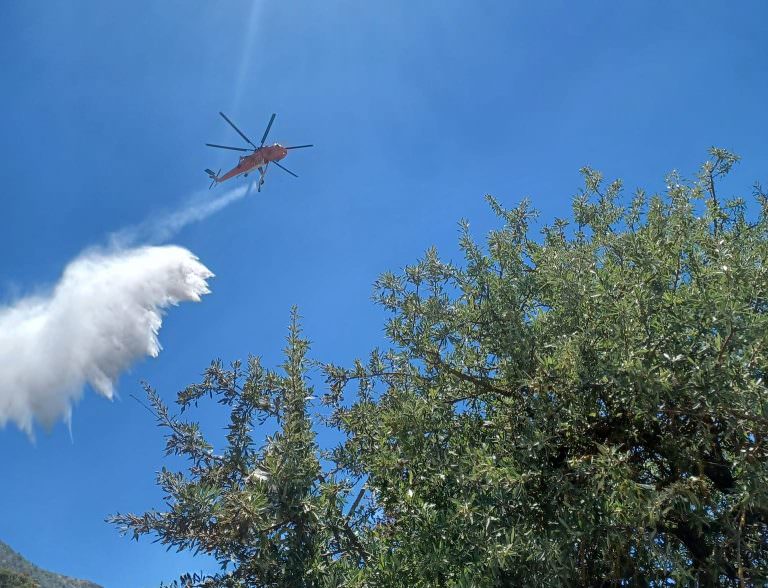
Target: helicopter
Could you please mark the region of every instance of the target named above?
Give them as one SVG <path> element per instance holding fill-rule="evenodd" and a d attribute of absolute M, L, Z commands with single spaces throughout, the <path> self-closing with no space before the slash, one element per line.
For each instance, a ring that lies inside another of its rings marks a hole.
<path fill-rule="evenodd" d="M 295 177 L 299 176 L 278 162 L 287 156 L 289 150 L 313 147 L 312 144 L 285 147 L 277 143 L 270 146 L 265 146 L 266 140 L 277 113 L 272 114 L 258 147 L 222 112 L 218 112 L 221 116 L 252 148 L 242 148 L 206 143 L 207 146 L 211 147 L 252 153 L 240 156 L 237 166 L 221 175 L 221 170 L 216 174 L 210 169 L 204 170 L 212 181 L 209 190 L 215 185 L 240 175 L 246 177 L 256 169 L 260 173 L 258 187 L 260 193 L 269 164 L 273 164 Z"/>

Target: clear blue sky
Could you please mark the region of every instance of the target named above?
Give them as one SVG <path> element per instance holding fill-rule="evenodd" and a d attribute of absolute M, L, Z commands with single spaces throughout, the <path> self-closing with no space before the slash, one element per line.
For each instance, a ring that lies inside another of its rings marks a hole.
<path fill-rule="evenodd" d="M 5 303 L 57 280 L 64 265 L 86 247 L 103 243 L 108 233 L 174 207 L 208 182 L 202 168 L 225 168 L 235 160 L 231 153 L 205 148 L 204 142 L 239 143 L 216 113 L 222 109 L 255 139 L 273 111 L 279 113 L 270 138 L 288 144 L 312 142 L 317 148 L 291 153 L 285 164 L 302 177 L 270 172 L 265 191 L 186 229 L 172 241 L 189 248 L 218 275 L 202 305 L 185 304 L 169 313 L 159 337 L 165 349 L 157 359 L 142 361 L 119 381 L 121 398 L 111 403 L 89 390 L 74 412 L 72 443 L 63 424 L 39 434 L 35 446 L 11 425 L 0 431 L 0 537 L 40 566 L 117 588 L 155 586 L 189 568 L 190 559 L 144 540 L 134 544 L 102 521 L 115 511 L 139 511 L 162 504 L 152 477 L 162 464 L 162 433 L 129 394 L 139 392 L 138 380 L 148 379 L 166 399 L 196 379 L 212 358 L 234 359 L 260 353 L 271 366 L 279 361 L 291 305 L 298 304 L 317 359 L 345 363 L 381 343 L 385 314 L 370 301 L 372 283 L 383 270 L 399 270 L 435 243 L 447 258 L 458 259 L 456 221 L 466 216 L 479 238 L 496 223 L 481 197 L 490 192 L 509 206 L 529 195 L 545 221 L 568 214 L 570 199 L 580 186 L 579 167 L 588 164 L 626 181 L 627 188 L 663 189 L 663 175 L 674 167 L 690 177 L 712 144 L 732 149 L 744 157 L 728 184 L 745 196 L 756 179 L 768 184 L 765 104 L 768 93 L 768 5 L 764 2 L 551 2 L 483 1 L 295 2 L 172 0 L 149 2 L 6 0 L 0 4 L 0 176 L 3 184 L 0 241 L 0 298 Z M 214 430 L 219 423 L 211 413 L 205 423 Z"/>

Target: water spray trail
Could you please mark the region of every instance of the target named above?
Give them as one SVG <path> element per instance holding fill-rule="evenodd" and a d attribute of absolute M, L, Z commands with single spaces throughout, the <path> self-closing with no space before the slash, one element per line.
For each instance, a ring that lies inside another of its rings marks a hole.
<path fill-rule="evenodd" d="M 139 243 L 146 244 L 156 244 L 165 243 L 185 227 L 192 223 L 201 221 L 251 193 L 253 183 L 245 186 L 241 186 L 212 197 L 210 191 L 198 192 L 190 198 L 178 209 L 172 212 L 160 213 L 137 225 L 120 230 L 110 235 L 109 242 L 114 248 L 125 248 Z"/>
<path fill-rule="evenodd" d="M 111 234 L 108 249 L 90 249 L 68 264 L 60 280 L 46 295 L 23 298 L 8 306 L 0 306 L 0 427 L 11 421 L 32 437 L 35 421 L 49 426 L 60 419 L 70 423 L 72 406 L 80 397 L 86 384 L 109 399 L 113 397 L 115 384 L 120 374 L 141 357 L 158 355 L 161 348 L 158 339 L 164 310 L 183 301 L 196 301 L 209 292 L 207 280 L 214 275 L 188 250 L 174 246 L 146 246 L 166 242 L 190 223 L 201 221 L 250 193 L 252 184 L 214 195 L 207 191 L 195 194 L 175 211 L 156 215 L 137 225 Z"/>

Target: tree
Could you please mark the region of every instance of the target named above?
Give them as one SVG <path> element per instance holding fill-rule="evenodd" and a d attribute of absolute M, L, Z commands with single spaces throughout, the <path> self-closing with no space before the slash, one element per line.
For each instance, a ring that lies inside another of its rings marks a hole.
<path fill-rule="evenodd" d="M 639 190 L 627 207 L 620 204 L 621 182 L 606 185 L 598 172 L 584 168 L 585 188 L 573 201 L 573 225 L 558 219 L 535 240 L 530 235 L 531 210 L 526 202 L 509 211 L 488 197 L 505 226 L 489 235 L 485 250 L 471 240 L 466 222 L 462 224 L 463 267 L 440 261 L 434 249 L 400 276 L 385 274 L 378 283 L 378 300 L 392 314 L 386 329 L 394 349 L 352 369 L 327 368 L 336 408 L 334 418 L 348 439 L 336 458 L 351 471 L 365 472 L 373 501 L 369 515 L 377 519 L 369 540 L 373 564 L 366 568 L 367 586 L 664 585 L 756 585 L 768 580 L 768 398 L 765 381 L 768 358 L 768 197 L 757 187 L 754 193 L 760 209 L 751 223 L 742 198 L 722 202 L 715 186 L 738 159 L 726 151 L 714 148 L 697 181 L 687 185 L 676 173 L 667 178 L 667 194 L 650 196 Z M 351 407 L 339 401 L 352 380 L 361 385 Z"/>
<path fill-rule="evenodd" d="M 108 518 L 124 533 L 131 533 L 135 539 L 144 534 L 154 534 L 164 545 L 213 555 L 225 571 L 217 575 L 187 574 L 173 585 L 194 586 L 307 586 L 336 585 L 334 563 L 341 555 L 352 558 L 365 556 L 341 509 L 349 489 L 321 471 L 315 437 L 307 411 L 307 402 L 313 392 L 305 381 L 307 341 L 301 338 L 298 317 L 294 310 L 281 374 L 265 370 L 257 357 L 251 357 L 245 369 L 236 361 L 228 370 L 217 360 L 207 369 L 202 383 L 189 386 L 178 394 L 177 402 L 184 413 L 208 397 L 229 408 L 230 416 L 225 450 L 219 455 L 204 437 L 197 422 L 186 422 L 171 414 L 154 389 L 146 387 L 152 411 L 161 427 L 167 430 L 166 454 L 185 457 L 190 464 L 187 474 L 162 469 L 157 482 L 166 494 L 167 512 L 150 511 L 142 515 L 118 514 Z M 269 438 L 261 449 L 256 449 L 252 430 L 272 419 L 282 428 Z"/>
<path fill-rule="evenodd" d="M 325 364 L 327 423 L 342 432 L 343 442 L 327 454 L 318 448 L 307 413 L 306 350 L 294 315 L 282 375 L 264 371 L 256 359 L 227 371 L 216 361 L 203 382 L 180 393 L 179 402 L 185 410 L 210 394 L 231 408 L 232 422 L 224 454 L 215 454 L 196 426 L 173 418 L 150 388 L 151 407 L 169 433 L 167 451 L 192 460 L 187 476 L 162 472 L 159 480 L 168 496 L 168 512 L 117 516 L 113 520 L 136 536 L 150 532 L 171 546 L 200 549 L 234 565 L 209 581 L 222 586 L 464 586 L 755 585 L 768 581 L 768 396 L 765 383 L 768 335 L 768 197 L 756 186 L 757 211 L 749 214 L 744 199 L 723 200 L 717 186 L 738 159 L 727 151 L 716 149 L 693 183 L 670 174 L 665 195 L 637 194 L 622 206 L 620 181 L 606 185 L 598 172 L 584 168 L 585 188 L 573 199 L 573 223 L 558 219 L 535 239 L 530 232 L 535 213 L 526 202 L 510 210 L 487 198 L 504 225 L 479 246 L 462 222 L 463 265 L 442 262 L 434 249 L 401 275 L 384 274 L 377 283 L 377 300 L 390 314 L 386 329 L 392 346 L 348 367 Z M 251 426 L 267 418 L 278 420 L 282 430 L 259 451 L 252 450 Z M 205 579 L 188 578 L 188 585 L 205 585 Z"/>

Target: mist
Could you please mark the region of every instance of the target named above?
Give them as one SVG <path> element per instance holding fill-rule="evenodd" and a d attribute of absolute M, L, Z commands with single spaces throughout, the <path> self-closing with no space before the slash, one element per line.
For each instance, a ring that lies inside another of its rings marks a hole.
<path fill-rule="evenodd" d="M 157 356 L 161 349 L 158 335 L 165 310 L 181 302 L 200 300 L 202 295 L 209 293 L 208 280 L 214 275 L 189 251 L 181 247 L 168 245 L 87 251 L 67 265 L 58 283 L 45 294 L 21 299 L 7 306 L 0 306 L 0 427 L 12 422 L 32 437 L 35 422 L 48 427 L 59 420 L 70 422 L 73 404 L 81 397 L 86 384 L 108 399 L 114 397 L 117 378 L 139 358 Z"/>

